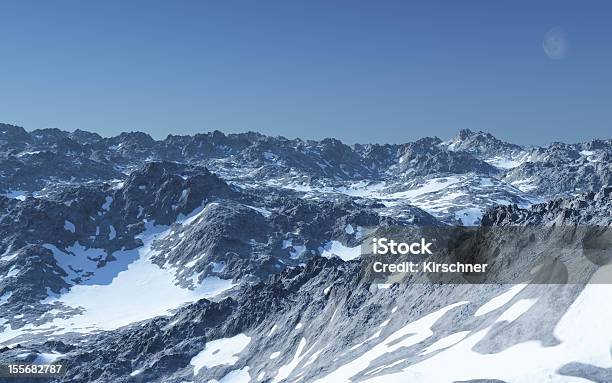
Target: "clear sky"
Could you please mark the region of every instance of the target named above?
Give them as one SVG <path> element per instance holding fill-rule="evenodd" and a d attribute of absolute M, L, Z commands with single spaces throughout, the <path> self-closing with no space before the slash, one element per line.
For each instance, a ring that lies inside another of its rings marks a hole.
<path fill-rule="evenodd" d="M 545 144 L 555 140 L 573 142 L 612 135 L 612 1 L 313 1 L 36 1 L 1 1 L 0 7 L 0 121 L 32 128 L 88 129 L 106 136 L 134 130 L 146 131 L 158 139 L 170 134 L 190 134 L 218 129 L 225 132 L 259 131 L 265 134 L 318 139 L 330 136 L 349 142 L 403 142 L 433 134 L 446 139 L 462 128 L 488 131 L 503 139 L 519 143 Z M 547 56 L 543 44 L 546 35 L 553 27 L 552 50 Z"/>

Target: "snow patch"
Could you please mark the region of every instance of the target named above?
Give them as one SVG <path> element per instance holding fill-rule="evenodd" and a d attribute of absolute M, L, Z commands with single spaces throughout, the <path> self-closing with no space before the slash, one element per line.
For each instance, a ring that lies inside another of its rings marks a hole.
<path fill-rule="evenodd" d="M 419 186 L 415 188 L 404 191 L 392 193 L 386 195 L 387 198 L 396 198 L 409 199 L 413 198 L 427 194 L 437 192 L 449 187 L 454 184 L 459 183 L 462 179 L 458 177 L 452 176 L 453 177 L 433 178 L 428 180 Z"/>
<path fill-rule="evenodd" d="M 9 292 L 5 292 L 1 297 L 0 295 L 0 305 L 2 305 L 8 302 L 8 301 L 12 295 L 12 293 L 11 291 L 7 291 Z"/>
<path fill-rule="evenodd" d="M 75 233 L 76 229 L 75 230 L 75 225 L 71 222 L 67 220 L 65 220 L 64 225 L 64 229 L 73 233 Z"/>
<path fill-rule="evenodd" d="M 355 231 L 352 226 L 351 224 L 347 224 L 345 227 L 345 232 L 350 235 L 354 233 Z"/>
<path fill-rule="evenodd" d="M 231 371 L 223 377 L 220 381 L 213 380 L 207 381 L 210 383 L 247 383 L 251 380 L 249 372 L 249 366 L 245 366 L 244 368 L 236 370 Z"/>
<path fill-rule="evenodd" d="M 250 342 L 251 338 L 243 334 L 239 334 L 233 337 L 217 339 L 206 343 L 204 350 L 203 350 L 191 359 L 190 364 L 194 366 L 194 375 L 197 375 L 200 370 L 205 367 L 209 368 L 221 365 L 234 365 L 239 359 L 236 355 L 242 352 Z"/>
<path fill-rule="evenodd" d="M 521 165 L 525 160 L 525 155 L 517 159 L 514 159 L 506 157 L 497 156 L 492 158 L 486 159 L 483 161 L 497 168 L 504 169 L 512 169 L 517 167 Z"/>
<path fill-rule="evenodd" d="M 64 356 L 64 354 L 57 352 L 54 352 L 50 353 L 39 353 L 34 361 L 35 364 L 47 364 L 52 363 L 58 359 Z"/>
<path fill-rule="evenodd" d="M 475 312 L 474 316 L 478 317 L 489 313 L 503 306 L 509 302 L 527 286 L 526 284 L 517 284 L 509 289 L 509 290 L 496 297 L 492 298 L 491 300 L 484 304 Z"/>
<path fill-rule="evenodd" d="M 272 212 L 264 208 L 260 208 L 248 205 L 244 205 L 247 206 L 249 208 L 258 212 L 262 215 L 267 218 L 271 216 Z"/>
<path fill-rule="evenodd" d="M 143 370 L 138 369 L 133 371 L 129 374 L 132 377 L 139 375 L 142 371 Z"/>
<path fill-rule="evenodd" d="M 348 247 L 344 245 L 338 241 L 334 240 L 328 242 L 322 247 L 319 248 L 319 251 L 323 257 L 330 258 L 334 255 L 339 257 L 345 261 L 349 261 L 360 257 L 361 251 L 360 246 L 352 247 Z"/>
<path fill-rule="evenodd" d="M 21 270 L 15 265 L 13 265 L 9 270 L 7 273 L 5 277 L 7 278 L 12 277 L 18 275 Z"/>
<path fill-rule="evenodd" d="M 597 153 L 593 151 L 580 151 L 580 153 L 581 155 L 586 157 L 588 161 L 593 163 L 600 162 L 600 159 L 597 158 Z"/>
<path fill-rule="evenodd" d="M 276 323 L 274 326 L 273 324 L 273 326 L 267 335 L 268 337 L 272 335 L 276 329 L 277 327 Z"/>
<path fill-rule="evenodd" d="M 479 223 L 483 215 L 483 211 L 479 208 L 475 208 L 471 207 L 472 208 L 467 208 L 459 210 L 454 213 L 456 219 L 460 220 L 464 226 L 477 226 Z"/>
<path fill-rule="evenodd" d="M 16 190 L 14 191 L 12 190 L 2 194 L 0 195 L 10 198 L 16 199 L 21 201 L 25 201 L 28 191 Z"/>
<path fill-rule="evenodd" d="M 222 272 L 225 268 L 225 262 L 211 262 L 210 264 L 212 267 L 211 271 L 217 273 Z"/>
<path fill-rule="evenodd" d="M 113 225 L 110 225 L 109 230 L 109 235 L 108 239 L 111 240 L 115 239 L 116 237 L 116 231 Z"/>
<path fill-rule="evenodd" d="M 532 177 L 529 178 L 515 181 L 511 182 L 511 185 L 523 192 L 529 192 L 534 190 L 537 189 L 537 185 L 534 181 Z"/>
<path fill-rule="evenodd" d="M 299 344 L 295 354 L 292 360 L 288 363 L 280 367 L 275 377 L 272 381 L 272 383 L 280 382 L 285 380 L 297 366 L 305 355 L 301 355 L 303 350 L 306 345 L 306 339 L 302 338 Z"/>
<path fill-rule="evenodd" d="M 105 197 L 105 201 L 101 207 L 102 209 L 106 211 L 110 210 L 110 207 L 113 201 L 113 197 L 107 196 Z"/>

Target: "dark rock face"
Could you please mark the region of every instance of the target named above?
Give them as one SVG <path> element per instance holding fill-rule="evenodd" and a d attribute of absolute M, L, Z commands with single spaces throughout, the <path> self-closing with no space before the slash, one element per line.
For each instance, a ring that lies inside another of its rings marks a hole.
<path fill-rule="evenodd" d="M 3 314 L 7 317 L 14 317 L 20 314 L 41 315 L 45 312 L 36 306 L 40 301 L 46 299 L 50 292 L 57 294 L 69 286 L 63 279 L 67 274 L 57 263 L 51 251 L 39 245 L 27 245 L 18 250 L 11 259 L 1 264 L 0 274 L 12 276 L 0 280 L 0 296 L 8 297 L 3 307 Z"/>
<path fill-rule="evenodd" d="M 0 182 L 0 188 L 7 190 L 21 190 L 34 191 L 41 190 L 46 186 L 57 182 L 74 183 L 83 183 L 94 180 L 109 180 L 122 178 L 123 174 L 119 172 L 109 165 L 103 164 L 79 156 L 65 155 L 46 151 L 42 151 L 17 157 L 12 156 L 2 161 L 0 165 L 0 171 L 4 176 Z"/>
<path fill-rule="evenodd" d="M 399 167 L 402 172 L 412 170 L 408 175 L 424 176 L 432 173 L 439 174 L 460 174 L 472 172 L 488 175 L 497 174 L 497 169 L 491 165 L 474 157 L 466 152 L 445 150 L 439 146 L 442 140 L 426 138 L 418 141 L 413 144 L 409 144 L 402 150 L 401 155 L 404 160 Z"/>
<path fill-rule="evenodd" d="M 488 211 L 483 217 L 482 226 L 527 225 L 592 225 L 609 226 L 611 222 L 612 200 L 612 187 L 606 187 L 596 193 L 591 192 L 567 199 L 558 199 L 535 205 L 528 209 L 520 209 L 516 205 L 502 206 Z"/>
<path fill-rule="evenodd" d="M 227 184 L 204 168 L 197 168 L 189 166 L 183 166 L 168 162 L 146 164 L 143 168 L 132 173 L 127 178 L 123 186 L 119 191 L 114 193 L 113 198 L 122 209 L 124 217 L 129 214 L 138 216 L 139 207 L 151 206 L 151 210 L 143 212 L 145 217 L 152 219 L 161 224 L 168 224 L 175 221 L 179 214 L 187 214 L 210 199 L 219 198 L 234 198 L 238 196 Z"/>
<path fill-rule="evenodd" d="M 612 183 L 612 174 L 610 168 L 609 155 L 605 155 L 602 163 L 581 162 L 584 160 L 579 159 L 572 162 L 554 162 L 550 161 L 544 162 L 531 162 L 525 163 L 517 168 L 511 170 L 504 178 L 509 181 L 525 179 L 531 180 L 535 186 L 532 190 L 543 195 L 570 194 L 570 191 L 575 192 L 597 191 L 597 190 Z"/>
<path fill-rule="evenodd" d="M 515 348 L 535 343 L 546 375 L 534 375 L 539 382 L 555 374 L 605 381 L 607 370 L 579 362 L 590 355 L 557 351 L 558 345 L 573 344 L 563 330 L 576 302 L 598 302 L 590 286 L 530 284 L 499 304 L 509 288 L 495 284 L 469 285 L 413 282 L 389 285 L 368 283 L 361 276 L 360 244 L 370 240 L 368 228 L 405 227 L 443 227 L 450 224 L 481 225 L 494 228 L 610 226 L 612 206 L 610 181 L 612 141 L 599 140 L 573 145 L 556 143 L 544 148 L 509 145 L 487 133 L 464 130 L 448 142 L 428 137 L 412 143 L 348 145 L 331 138 L 320 141 L 268 137 L 254 132 L 227 135 L 217 131 L 193 136 L 172 136 L 158 142 L 145 133 L 131 132 L 108 138 L 80 130 L 71 133 L 49 128 L 29 132 L 17 126 L 0 125 L 0 276 L 0 363 L 58 361 L 69 367 L 66 375 L 45 380 L 51 382 L 202 382 L 248 376 L 251 381 L 417 381 L 423 367 L 427 376 L 442 374 L 439 381 L 496 382 L 514 381 L 513 370 L 498 368 L 493 377 L 464 370 L 458 362 L 440 369 L 439 355 L 448 355 L 446 360 L 469 357 L 483 366 L 496 357 L 503 362 Z M 510 276 L 528 274 L 528 267 L 546 252 L 531 242 L 515 246 L 534 247 L 534 256 L 516 259 L 500 239 L 498 256 L 492 264 Z M 575 328 L 604 328 L 594 315 L 571 324 Z M 549 365 L 548 351 L 568 356 L 560 365 Z M 110 311 L 90 303 L 98 299 L 112 307 Z M 598 338 L 588 338 L 595 350 Z"/>
<path fill-rule="evenodd" d="M 26 148 L 32 140 L 31 136 L 25 129 L 21 127 L 8 124 L 0 124 L 0 147 L 2 147 L 3 151 L 10 153 L 14 151 L 18 152 Z"/>

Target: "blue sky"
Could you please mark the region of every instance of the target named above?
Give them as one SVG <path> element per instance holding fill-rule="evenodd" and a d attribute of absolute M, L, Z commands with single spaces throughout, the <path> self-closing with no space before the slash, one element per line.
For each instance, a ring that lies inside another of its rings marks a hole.
<path fill-rule="evenodd" d="M 603 1 L 425 1 L 421 2 L 395 1 L 47 1 L 23 1 L 0 2 L 0 120 L 29 128 L 55 127 L 66 130 L 86 129 L 108 136 L 137 129 L 160 139 L 169 134 L 190 134 L 218 129 L 225 132 L 259 131 L 266 134 L 317 139 L 330 136 L 349 142 L 403 142 L 433 134 L 445 139 L 463 128 L 488 131 L 501 138 L 520 143 L 546 144 L 552 141 L 576 142 L 597 137 L 611 138 L 612 115 L 612 3 Z M 570 46 L 565 58 L 556 61 L 545 54 L 542 45 L 546 32 L 555 27 L 562 29 Z"/>

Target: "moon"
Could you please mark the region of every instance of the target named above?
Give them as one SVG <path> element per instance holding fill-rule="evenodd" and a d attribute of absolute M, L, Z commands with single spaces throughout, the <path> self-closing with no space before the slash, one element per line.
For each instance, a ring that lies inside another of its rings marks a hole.
<path fill-rule="evenodd" d="M 542 45 L 545 53 L 548 57 L 554 60 L 560 60 L 566 57 L 568 50 L 569 46 L 568 41 L 565 34 L 561 28 L 556 27 L 551 29 L 545 34 Z"/>

